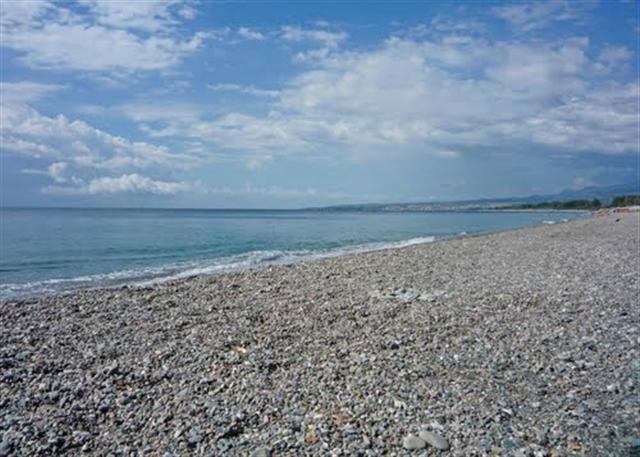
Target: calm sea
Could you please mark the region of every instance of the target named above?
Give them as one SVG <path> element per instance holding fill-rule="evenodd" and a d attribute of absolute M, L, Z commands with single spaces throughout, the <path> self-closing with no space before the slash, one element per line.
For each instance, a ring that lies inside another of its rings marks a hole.
<path fill-rule="evenodd" d="M 309 211 L 217 210 L 50 209 L 0 209 L 0 298 L 5 299 L 72 290 L 78 288 L 140 283 L 241 269 L 263 264 L 278 263 L 429 242 L 439 238 L 556 222 L 584 216 L 580 213 L 506 212 L 364 213 Z"/>

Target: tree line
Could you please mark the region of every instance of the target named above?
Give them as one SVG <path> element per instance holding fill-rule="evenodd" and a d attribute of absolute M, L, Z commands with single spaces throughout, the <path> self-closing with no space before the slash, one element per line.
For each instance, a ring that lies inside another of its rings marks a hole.
<path fill-rule="evenodd" d="M 618 196 L 613 199 L 610 205 L 604 205 L 599 199 L 595 198 L 591 200 L 583 199 L 564 201 L 556 201 L 536 203 L 530 203 L 520 204 L 503 207 L 500 209 L 556 209 L 579 210 L 596 210 L 605 207 L 616 207 L 640 205 L 640 195 L 626 195 L 624 196 Z"/>

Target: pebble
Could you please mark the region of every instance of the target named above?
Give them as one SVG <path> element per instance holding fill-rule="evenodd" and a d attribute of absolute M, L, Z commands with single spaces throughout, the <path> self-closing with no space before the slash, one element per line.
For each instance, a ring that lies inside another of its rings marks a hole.
<path fill-rule="evenodd" d="M 425 442 L 430 445 L 438 449 L 443 450 L 448 450 L 450 446 L 448 441 L 440 435 L 430 431 L 424 430 L 419 433 L 419 437 Z"/>
<path fill-rule="evenodd" d="M 91 433 L 84 431 L 79 431 L 77 430 L 72 432 L 72 435 L 75 442 L 79 444 L 83 444 L 92 439 L 92 437 Z"/>
<path fill-rule="evenodd" d="M 419 437 L 410 434 L 405 437 L 403 441 L 403 447 L 408 450 L 413 450 L 422 449 L 426 447 L 426 442 Z"/>
<path fill-rule="evenodd" d="M 187 439 L 187 442 L 190 448 L 195 448 L 202 441 L 202 437 L 196 432 L 190 432 Z"/>
<path fill-rule="evenodd" d="M 11 442 L 5 440 L 1 442 L 0 443 L 0 457 L 7 457 L 9 456 L 11 452 L 13 447 Z"/>
<path fill-rule="evenodd" d="M 637 270 L 639 219 L 625 216 L 617 224 L 605 217 L 381 251 L 166 282 L 151 286 L 88 290 L 0 303 L 0 455 L 47 455 L 85 452 L 89 455 L 195 455 L 402 455 L 418 444 L 417 453 L 436 453 L 440 443 L 416 431 L 427 430 L 445 440 L 455 456 L 492 454 L 557 455 L 627 455 L 638 448 L 635 418 L 640 407 L 638 345 L 640 277 Z"/>

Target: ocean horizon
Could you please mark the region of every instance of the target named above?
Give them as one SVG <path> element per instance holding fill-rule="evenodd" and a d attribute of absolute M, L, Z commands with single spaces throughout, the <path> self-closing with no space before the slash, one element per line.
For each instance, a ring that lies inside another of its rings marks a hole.
<path fill-rule="evenodd" d="M 297 209 L 225 209 L 103 208 L 2 208 L 0 212 L 0 235 L 2 250 L 0 261 L 0 299 L 11 299 L 65 292 L 86 288 L 149 284 L 168 280 L 240 270 L 264 265 L 290 263 L 305 260 L 400 247 L 463 235 L 470 235 L 547 223 L 555 223 L 582 217 L 584 213 L 555 211 L 545 212 L 446 211 L 417 213 L 397 212 L 358 212 Z"/>

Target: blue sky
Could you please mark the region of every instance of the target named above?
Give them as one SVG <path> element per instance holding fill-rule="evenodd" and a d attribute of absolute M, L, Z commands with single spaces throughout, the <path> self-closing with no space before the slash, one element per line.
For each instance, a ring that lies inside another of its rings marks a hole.
<path fill-rule="evenodd" d="M 638 2 L 616 1 L 586 2 L 557 0 L 534 2 L 265 2 L 47 0 L 3 1 L 1 5 L 1 204 L 9 206 L 287 207 L 362 202 L 415 201 L 517 196 L 589 186 L 633 182 L 638 180 L 638 41 L 640 37 Z"/>

